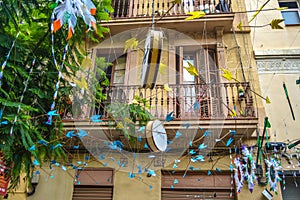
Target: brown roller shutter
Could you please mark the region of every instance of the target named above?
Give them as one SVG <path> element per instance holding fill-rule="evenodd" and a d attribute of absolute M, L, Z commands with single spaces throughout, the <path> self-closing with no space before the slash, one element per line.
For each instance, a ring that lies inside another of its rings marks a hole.
<path fill-rule="evenodd" d="M 234 187 L 231 186 L 231 182 L 230 173 L 225 171 L 221 173 L 214 172 L 208 177 L 207 172 L 197 171 L 188 171 L 184 177 L 184 171 L 175 171 L 175 173 L 170 171 L 162 171 L 162 185 L 161 194 L 162 200 L 182 200 L 201 199 L 205 200 L 210 199 L 214 199 L 231 200 L 235 199 L 235 194 Z M 174 179 L 177 179 L 178 183 L 174 184 Z"/>
<path fill-rule="evenodd" d="M 100 168 L 102 169 L 88 168 L 90 169 L 79 170 L 77 173 L 77 181 L 75 181 L 74 185 L 73 196 L 72 200 L 112 200 L 113 198 L 113 170 L 109 168 Z"/>

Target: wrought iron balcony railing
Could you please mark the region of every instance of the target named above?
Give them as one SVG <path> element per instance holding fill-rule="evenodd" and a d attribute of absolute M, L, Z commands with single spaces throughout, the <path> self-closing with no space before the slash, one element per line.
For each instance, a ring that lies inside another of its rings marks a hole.
<path fill-rule="evenodd" d="M 128 103 L 132 103 L 136 95 L 137 96 L 144 98 L 151 114 L 155 117 L 163 120 L 168 113 L 173 112 L 174 118 L 183 120 L 186 118 L 192 119 L 193 118 L 202 119 L 235 118 L 255 117 L 255 110 L 253 104 L 253 98 L 248 81 L 243 83 L 231 83 L 201 84 L 192 84 L 170 85 L 171 91 L 166 91 L 162 85 L 158 85 L 152 89 L 144 89 L 139 86 L 111 86 L 104 88 L 103 91 L 108 99 L 100 103 L 96 109 L 97 114 L 101 114 L 104 118 L 109 117 L 105 108 L 113 102 Z"/>
<path fill-rule="evenodd" d="M 114 13 L 112 15 L 112 19 L 125 18 L 144 17 L 148 17 L 152 16 L 152 10 L 154 6 L 155 15 L 164 15 L 168 16 L 185 15 L 189 12 L 196 11 L 203 11 L 208 14 L 219 13 L 231 13 L 231 0 L 182 0 L 182 4 L 178 4 L 173 7 L 172 8 L 173 4 L 171 0 L 154 0 L 154 4 L 152 6 L 153 0 L 113 0 L 112 5 L 114 9 Z"/>

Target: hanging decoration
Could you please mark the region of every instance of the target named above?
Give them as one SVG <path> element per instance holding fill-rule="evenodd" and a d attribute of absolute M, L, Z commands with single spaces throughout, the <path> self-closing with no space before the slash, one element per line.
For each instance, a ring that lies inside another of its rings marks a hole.
<path fill-rule="evenodd" d="M 237 190 L 237 193 L 240 193 L 243 186 L 244 176 L 242 164 L 242 161 L 240 157 L 238 156 L 236 156 L 234 160 L 235 167 L 234 170 L 235 170 L 234 177 Z"/>
<path fill-rule="evenodd" d="M 54 9 L 52 15 L 52 16 L 56 16 L 56 17 L 52 24 L 53 26 L 53 30 L 51 30 L 55 33 L 57 31 L 66 23 L 68 24 L 68 35 L 67 39 L 71 38 L 75 31 L 75 27 L 77 22 L 77 17 L 81 17 L 88 26 L 88 31 L 93 29 L 97 32 L 96 21 L 94 17 L 92 16 L 96 14 L 96 8 L 94 4 L 93 4 L 91 0 L 69 0 L 59 1 L 57 0 L 55 4 L 53 4 Z"/>
<path fill-rule="evenodd" d="M 232 197 L 234 192 L 234 186 L 233 188 L 234 184 L 234 161 L 232 157 L 232 151 L 230 147 L 229 149 L 230 165 L 230 172 L 231 184 L 230 193 L 230 197 Z"/>
<path fill-rule="evenodd" d="M 283 82 L 283 86 L 284 90 L 288 103 L 292 116 L 293 120 L 295 120 L 295 116 L 294 113 L 290 100 L 288 93 L 288 92 L 285 82 Z"/>
<path fill-rule="evenodd" d="M 278 160 L 272 157 L 268 160 L 269 159 L 265 159 L 265 162 L 267 166 L 267 170 L 266 175 L 268 183 L 270 187 L 270 190 L 275 192 L 277 194 L 278 189 L 277 185 L 281 179 L 279 176 L 279 172 L 282 168 Z"/>
<path fill-rule="evenodd" d="M 9 181 L 9 177 L 8 177 L 6 172 L 8 171 L 6 170 L 10 170 L 9 169 L 5 164 L 3 161 L 3 155 L 4 154 L 0 153 L 0 196 L 5 196 L 7 192 Z"/>
<path fill-rule="evenodd" d="M 32 62 L 28 77 L 27 78 L 24 84 L 25 86 L 24 88 L 21 96 L 20 99 L 17 111 L 17 114 L 15 115 L 13 123 L 10 129 L 10 137 L 12 137 L 14 126 L 16 123 L 18 116 L 19 113 L 21 109 L 21 104 L 23 101 L 24 95 L 27 89 L 28 83 L 33 70 L 33 68 L 35 64 L 35 58 Z"/>
<path fill-rule="evenodd" d="M 53 95 L 53 101 L 51 105 L 50 110 L 47 114 L 48 115 L 48 119 L 46 123 L 48 125 L 52 125 L 52 120 L 53 116 L 55 116 L 60 115 L 56 113 L 55 107 L 55 103 L 57 96 L 60 83 L 61 78 L 63 78 L 62 71 L 66 57 L 67 52 L 68 48 L 68 42 L 64 49 L 63 55 L 62 62 L 58 70 L 58 77 L 57 82 L 55 86 L 55 91 Z M 56 66 L 58 69 L 58 66 L 56 60 L 55 61 Z"/>
<path fill-rule="evenodd" d="M 15 43 L 20 33 L 21 32 L 18 32 L 15 38 L 15 39 L 12 44 L 7 55 L 6 54 L 6 58 L 2 65 L 0 75 L 0 89 L 2 85 L 3 72 L 6 66 L 8 60 L 10 56 L 12 50 L 15 45 Z"/>
<path fill-rule="evenodd" d="M 222 76 L 229 81 L 233 80 L 237 82 L 237 83 L 241 83 L 238 79 L 234 78 L 234 77 L 231 72 L 224 68 L 221 68 L 221 69 L 223 72 Z M 265 100 L 267 104 L 270 104 L 271 102 L 268 96 L 264 97 L 251 89 L 252 88 L 247 88 L 256 95 Z"/>
<path fill-rule="evenodd" d="M 151 29 L 148 33 L 147 36 L 145 44 L 143 61 L 142 64 L 141 83 L 141 87 L 144 88 L 148 88 L 153 89 L 156 83 L 157 76 L 161 60 L 162 49 L 163 45 L 163 33 L 164 32 Z"/>
<path fill-rule="evenodd" d="M 51 36 L 52 48 L 52 54 L 56 68 L 58 69 L 58 77 L 57 82 L 55 86 L 55 91 L 53 97 L 53 103 L 51 104 L 50 111 L 47 113 L 48 117 L 46 124 L 52 125 L 52 117 L 57 115 L 55 108 L 55 100 L 56 100 L 61 78 L 63 78 L 62 71 L 66 57 L 67 52 L 68 48 L 68 42 L 65 46 L 60 67 L 59 67 L 57 62 L 55 58 L 54 45 L 54 33 L 57 32 L 66 22 L 68 25 L 68 34 L 67 41 L 71 38 L 75 31 L 75 27 L 77 22 L 77 17 L 82 17 L 84 21 L 89 27 L 88 32 L 92 28 L 97 32 L 96 22 L 95 18 L 91 15 L 95 15 L 96 11 L 95 5 L 89 0 L 81 1 L 83 0 L 67 0 L 63 1 L 55 1 L 57 2 L 51 6 L 54 8 L 51 18 L 52 20 L 51 30 L 52 34 Z"/>
<path fill-rule="evenodd" d="M 243 161 L 243 167 L 245 172 L 244 174 L 245 180 L 246 180 L 248 184 L 248 188 L 251 193 L 253 192 L 254 186 L 254 182 L 256 179 L 255 173 L 256 165 L 253 158 L 252 153 L 252 147 L 249 152 L 248 148 L 246 146 L 242 146 L 242 151 L 244 163 Z"/>

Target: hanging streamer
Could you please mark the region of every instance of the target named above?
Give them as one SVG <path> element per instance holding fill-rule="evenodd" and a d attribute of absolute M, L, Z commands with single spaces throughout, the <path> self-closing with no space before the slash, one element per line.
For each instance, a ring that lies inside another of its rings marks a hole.
<path fill-rule="evenodd" d="M 3 72 L 6 66 L 8 60 L 10 56 L 12 50 L 15 45 L 15 43 L 18 37 L 20 32 L 18 32 L 15 39 L 12 44 L 8 53 L 5 60 L 2 65 L 0 75 L 0 89 L 2 85 Z"/>
<path fill-rule="evenodd" d="M 283 86 L 286 97 L 288 102 L 289 106 L 292 116 L 293 120 L 295 120 L 295 116 L 294 113 L 290 100 L 288 93 L 288 92 L 285 82 L 283 82 Z"/>
<path fill-rule="evenodd" d="M 21 95 L 18 107 L 17 113 L 14 118 L 14 120 L 10 129 L 10 137 L 12 137 L 14 126 L 16 123 L 18 116 L 19 113 L 21 109 L 21 104 L 23 100 L 25 92 L 26 92 L 28 84 L 31 74 L 33 70 L 33 68 L 35 64 L 35 58 L 32 62 L 28 77 L 27 78 L 24 85 L 25 85 L 24 89 L 23 90 L 22 95 Z"/>
<path fill-rule="evenodd" d="M 275 192 L 276 194 L 278 190 L 278 188 L 277 186 L 279 181 L 281 181 L 281 178 L 279 176 L 279 172 L 282 168 L 279 162 L 279 161 L 274 158 L 270 158 L 270 160 L 266 159 L 265 158 L 265 162 L 267 166 L 267 170 L 266 174 L 267 180 L 270 186 L 270 190 Z"/>
<path fill-rule="evenodd" d="M 48 125 L 52 125 L 52 117 L 56 115 L 58 115 L 54 109 L 55 107 L 55 100 L 56 102 L 59 87 L 61 78 L 63 78 L 62 73 L 62 71 L 66 57 L 67 52 L 68 48 L 68 43 L 67 43 L 64 49 L 63 55 L 62 62 L 59 69 L 58 73 L 58 77 L 57 82 L 55 86 L 55 91 L 53 95 L 53 101 L 51 105 L 50 110 L 47 114 L 48 115 L 48 119 L 46 123 Z M 55 64 L 57 64 L 57 63 L 55 59 Z M 57 65 L 55 66 L 58 67 Z"/>

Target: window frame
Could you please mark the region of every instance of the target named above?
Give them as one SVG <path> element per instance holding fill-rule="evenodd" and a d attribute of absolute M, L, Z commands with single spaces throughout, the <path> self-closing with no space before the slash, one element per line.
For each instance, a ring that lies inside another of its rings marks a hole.
<path fill-rule="evenodd" d="M 300 4 L 299 0 L 278 0 L 278 4 L 281 8 L 280 3 L 290 3 L 295 2 L 297 4 L 297 8 L 288 8 L 284 10 L 281 11 L 282 18 L 285 19 L 284 24 L 287 26 L 295 26 L 300 25 Z M 296 12 L 298 15 L 298 23 L 287 23 L 286 20 L 287 18 L 284 17 L 283 13 L 287 13 L 290 12 L 288 13 Z"/>

